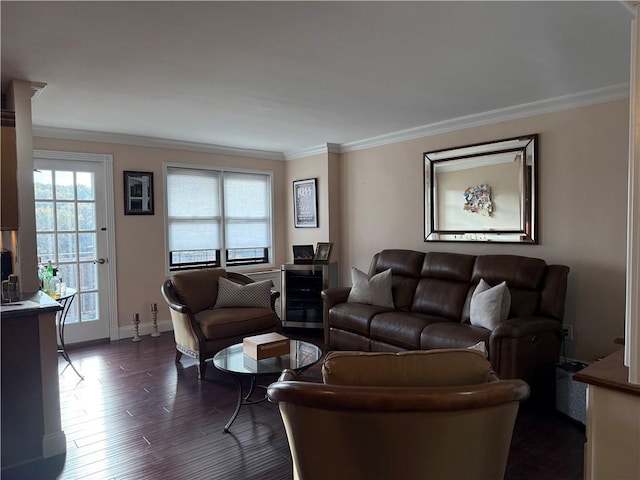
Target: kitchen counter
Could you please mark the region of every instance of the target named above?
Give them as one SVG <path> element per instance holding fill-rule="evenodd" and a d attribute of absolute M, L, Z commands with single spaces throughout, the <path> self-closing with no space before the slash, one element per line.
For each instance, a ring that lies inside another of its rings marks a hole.
<path fill-rule="evenodd" d="M 1 378 L 0 387 L 1 395 L 1 469 L 3 478 L 12 468 L 66 453 L 66 437 L 61 427 L 60 402 L 56 332 L 56 314 L 63 308 L 59 303 L 43 292 L 24 292 L 18 301 L 0 304 Z"/>
<path fill-rule="evenodd" d="M 29 315 L 51 312 L 55 312 L 62 309 L 61 305 L 42 291 L 36 292 L 25 292 L 21 294 L 18 301 L 5 303 L 0 303 L 0 318 L 5 319 L 14 318 L 22 316 L 31 316 Z"/>

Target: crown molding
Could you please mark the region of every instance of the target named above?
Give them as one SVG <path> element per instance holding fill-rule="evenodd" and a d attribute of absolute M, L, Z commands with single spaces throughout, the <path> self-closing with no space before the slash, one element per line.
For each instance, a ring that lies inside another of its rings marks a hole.
<path fill-rule="evenodd" d="M 630 92 L 630 83 L 625 83 L 592 90 L 485 112 L 447 120 L 357 141 L 340 144 L 329 143 L 307 148 L 284 152 L 237 148 L 219 145 L 103 132 L 40 126 L 34 125 L 32 135 L 40 137 L 132 145 L 146 147 L 164 148 L 243 157 L 273 160 L 291 160 L 329 153 L 339 154 L 396 143 L 479 126 L 592 105 L 601 103 L 629 98 Z"/>
<path fill-rule="evenodd" d="M 320 145 L 303 149 L 296 150 L 285 152 L 284 155 L 285 160 L 291 160 L 308 157 L 316 155 L 331 153 L 340 154 L 342 151 L 340 144 L 330 143 Z"/>
<path fill-rule="evenodd" d="M 358 141 L 345 143 L 340 145 L 340 153 L 361 150 L 444 133 L 537 115 L 587 106 L 605 102 L 629 98 L 630 90 L 630 84 L 626 83 L 597 89 L 519 105 L 461 117 L 366 139 Z"/>
<path fill-rule="evenodd" d="M 33 136 L 51 138 L 95 142 L 121 144 L 148 147 L 163 148 L 215 154 L 273 160 L 285 160 L 282 152 L 237 148 L 212 144 L 174 140 L 132 135 L 62 128 L 33 125 Z"/>

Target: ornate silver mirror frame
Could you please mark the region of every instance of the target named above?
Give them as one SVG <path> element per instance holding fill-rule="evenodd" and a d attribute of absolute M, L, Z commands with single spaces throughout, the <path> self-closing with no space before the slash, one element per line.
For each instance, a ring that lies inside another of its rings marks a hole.
<path fill-rule="evenodd" d="M 498 141 L 424 153 L 424 183 L 425 241 L 500 242 L 538 244 L 537 225 L 537 186 L 538 134 L 526 136 Z"/>

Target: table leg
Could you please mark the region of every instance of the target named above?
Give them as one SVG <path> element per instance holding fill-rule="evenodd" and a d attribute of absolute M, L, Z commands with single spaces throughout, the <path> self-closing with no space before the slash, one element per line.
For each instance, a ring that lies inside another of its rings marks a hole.
<path fill-rule="evenodd" d="M 223 429 L 224 433 L 228 433 L 230 427 L 236 418 L 243 403 L 242 385 L 240 376 L 236 375 L 233 375 L 234 380 L 235 378 L 238 396 L 236 407 L 234 412 L 231 417 L 225 425 Z M 251 375 L 252 381 L 252 388 L 255 381 L 255 377 Z M 247 396 L 245 400 L 249 397 Z"/>
<path fill-rule="evenodd" d="M 255 387 L 264 388 L 266 391 L 267 387 L 263 385 L 256 385 L 256 375 L 250 375 L 250 385 L 247 392 L 244 396 L 241 378 L 241 375 L 233 375 L 234 379 L 236 382 L 238 397 L 235 409 L 232 415 L 223 428 L 224 433 L 228 433 L 230 426 L 235 420 L 239 412 L 242 405 L 251 405 L 263 402 L 267 400 L 266 392 L 264 396 L 256 400 L 249 400 L 254 391 Z"/>
<path fill-rule="evenodd" d="M 64 341 L 64 332 L 66 320 L 66 317 L 72 301 L 73 301 L 73 296 L 64 300 L 63 306 L 63 310 L 59 314 L 59 338 L 60 348 L 58 348 L 58 351 L 68 363 L 81 380 L 85 378 L 81 375 L 73 364 L 68 354 Z"/>

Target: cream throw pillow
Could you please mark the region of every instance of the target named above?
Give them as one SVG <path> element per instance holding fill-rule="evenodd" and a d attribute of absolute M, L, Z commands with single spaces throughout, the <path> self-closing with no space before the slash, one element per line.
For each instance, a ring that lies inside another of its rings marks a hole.
<path fill-rule="evenodd" d="M 352 303 L 359 303 L 384 307 L 389 308 L 394 308 L 392 293 L 392 282 L 391 269 L 388 269 L 369 278 L 367 274 L 353 267 L 351 270 L 352 286 L 347 302 Z"/>
<path fill-rule="evenodd" d="M 218 293 L 216 302 L 214 308 L 248 307 L 261 308 L 271 308 L 271 289 L 273 286 L 273 282 L 268 280 L 241 285 L 221 276 L 218 281 Z"/>
<path fill-rule="evenodd" d="M 500 322 L 507 319 L 511 303 L 511 297 L 506 282 L 503 282 L 493 287 L 481 279 L 471 298 L 470 307 L 470 322 L 472 325 L 479 326 L 492 330 L 498 326 Z"/>

